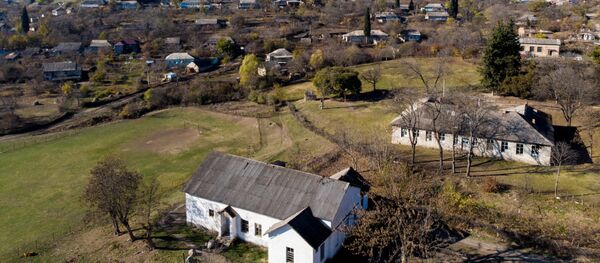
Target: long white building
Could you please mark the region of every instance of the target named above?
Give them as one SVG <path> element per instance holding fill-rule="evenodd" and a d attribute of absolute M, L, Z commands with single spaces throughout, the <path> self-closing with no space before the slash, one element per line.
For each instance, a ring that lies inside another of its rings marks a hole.
<path fill-rule="evenodd" d="M 268 261 L 272 263 L 311 262 L 324 262 L 334 256 L 341 247 L 345 237 L 341 230 L 344 226 L 352 224 L 355 219 L 354 210 L 367 208 L 367 193 L 369 187 L 361 176 L 350 167 L 330 177 L 324 177 L 228 154 L 213 152 L 205 159 L 182 190 L 186 193 L 186 215 L 188 224 L 202 227 L 215 232 L 222 238 L 236 238 L 268 248 Z"/>
<path fill-rule="evenodd" d="M 538 165 L 551 165 L 551 155 L 554 144 L 554 131 L 551 116 L 527 105 L 521 105 L 516 107 L 497 111 L 490 113 L 488 127 L 484 127 L 473 142 L 473 154 L 480 156 L 484 156 Z M 412 125 L 405 125 L 401 116 L 391 121 L 392 131 L 392 143 L 397 144 L 410 145 L 409 131 L 413 133 L 417 141 L 417 147 L 438 148 L 432 123 L 431 113 L 425 109 L 425 104 L 430 102 L 425 102 L 416 107 L 418 119 L 415 131 L 411 131 Z M 442 120 L 438 120 L 442 148 L 446 150 L 452 150 L 453 143 L 458 151 L 468 151 L 470 140 L 465 130 L 459 130 L 455 138 L 451 135 L 451 128 L 443 126 L 450 125 Z M 443 110 L 452 111 L 452 106 L 447 106 Z"/>

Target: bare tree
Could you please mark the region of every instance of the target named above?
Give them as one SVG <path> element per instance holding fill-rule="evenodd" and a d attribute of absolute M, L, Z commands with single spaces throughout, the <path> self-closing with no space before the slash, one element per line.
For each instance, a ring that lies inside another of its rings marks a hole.
<path fill-rule="evenodd" d="M 154 212 L 158 212 L 159 200 L 158 192 L 159 184 L 155 176 L 150 183 L 144 186 L 140 194 L 139 203 L 139 214 L 143 223 L 143 227 L 146 232 L 144 237 L 150 249 L 155 249 L 155 244 L 152 239 L 153 227 L 156 223 L 156 219 L 152 217 Z"/>
<path fill-rule="evenodd" d="M 443 101 L 444 92 L 442 83 L 447 70 L 446 67 L 447 58 L 442 56 L 438 58 L 438 62 L 435 71 L 431 77 L 427 76 L 418 63 L 411 61 L 407 65 L 411 72 L 420 80 L 426 91 L 428 98 L 428 102 L 424 104 L 425 108 L 425 113 L 431 122 L 433 131 L 432 132 L 438 146 L 439 154 L 439 173 L 442 173 L 444 168 L 444 158 L 442 142 L 442 136 L 445 132 L 444 128 L 441 122 L 445 118 Z"/>
<path fill-rule="evenodd" d="M 600 126 L 600 111 L 596 110 L 592 108 L 588 108 L 583 112 L 582 116 L 583 118 L 582 123 L 582 127 L 589 140 L 588 149 L 588 153 L 593 160 L 594 153 L 593 148 L 594 144 L 594 135 Z"/>
<path fill-rule="evenodd" d="M 411 164 L 415 164 L 416 152 L 416 145 L 418 142 L 419 123 L 420 123 L 422 111 L 418 110 L 420 102 L 419 97 L 417 92 L 411 89 L 398 90 L 393 99 L 394 103 L 394 107 L 400 115 L 399 117 L 402 123 L 402 127 L 408 130 L 409 141 L 411 146 L 412 154 L 411 160 Z"/>
<path fill-rule="evenodd" d="M 137 195 L 137 191 L 142 177 L 139 173 L 128 170 L 124 162 L 114 157 L 108 157 L 97 164 L 91 171 L 91 176 L 84 193 L 83 199 L 92 207 L 99 212 L 108 214 L 115 230 L 115 235 L 120 235 L 119 222 L 125 227 L 132 242 L 136 239 L 129 223 L 129 220 L 134 208 Z"/>
<path fill-rule="evenodd" d="M 477 139 L 486 137 L 485 132 L 492 123 L 491 112 L 492 107 L 488 105 L 482 100 L 473 98 L 465 98 L 459 106 L 462 108 L 461 112 L 463 119 L 463 130 L 468 137 L 467 154 L 467 165 L 465 175 L 466 177 L 470 177 L 474 147 L 479 143 Z"/>
<path fill-rule="evenodd" d="M 408 262 L 409 257 L 418 256 L 426 259 L 431 252 L 438 248 L 442 242 L 434 238 L 433 233 L 440 229 L 439 218 L 432 202 L 436 196 L 435 185 L 422 174 L 414 173 L 408 165 L 400 164 L 381 176 L 386 180 L 382 189 L 382 196 L 373 196 L 374 208 L 367 211 L 359 211 L 359 220 L 356 225 L 350 228 L 348 234 L 348 249 L 354 254 L 365 257 L 368 262 Z"/>
<path fill-rule="evenodd" d="M 573 160 L 573 152 L 569 144 L 565 142 L 559 142 L 555 144 L 552 150 L 552 154 L 551 155 L 553 163 L 556 167 L 555 186 L 554 188 L 555 198 L 558 199 L 558 193 L 559 179 L 562 167 L 562 165 L 569 162 Z"/>
<path fill-rule="evenodd" d="M 373 86 L 373 91 L 376 91 L 376 86 L 379 81 L 380 81 L 382 76 L 381 67 L 378 63 L 377 65 L 373 66 L 361 74 L 361 76 L 365 81 Z"/>
<path fill-rule="evenodd" d="M 568 126 L 572 126 L 572 120 L 581 109 L 585 106 L 588 101 L 588 98 L 593 95 L 590 83 L 586 80 L 582 70 L 576 70 L 569 66 L 565 66 L 563 65 L 552 71 L 541 82 L 542 85 L 536 89 L 537 96 L 543 98 L 550 99 L 554 99 L 558 105 L 559 105 L 564 118 Z"/>

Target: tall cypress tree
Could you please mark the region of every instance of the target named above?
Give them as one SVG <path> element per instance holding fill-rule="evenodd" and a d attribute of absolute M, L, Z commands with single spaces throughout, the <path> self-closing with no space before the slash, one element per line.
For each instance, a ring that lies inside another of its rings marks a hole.
<path fill-rule="evenodd" d="M 458 0 L 451 0 L 450 2 L 449 13 L 450 17 L 456 19 L 459 11 L 459 5 Z"/>
<path fill-rule="evenodd" d="M 29 31 L 30 21 L 30 20 L 26 7 L 24 6 L 22 10 L 21 17 L 21 30 L 23 33 L 27 33 Z"/>
<path fill-rule="evenodd" d="M 408 8 L 409 8 L 409 12 L 412 12 L 415 8 L 415 6 L 413 0 L 410 0 Z"/>
<path fill-rule="evenodd" d="M 370 12 L 370 8 L 367 8 L 364 15 L 364 20 L 365 18 L 364 25 L 364 34 L 366 38 L 369 38 L 371 35 L 371 29 Z"/>
<path fill-rule="evenodd" d="M 400 0 L 396 0 L 395 3 L 395 7 L 398 8 L 400 7 Z"/>
<path fill-rule="evenodd" d="M 521 67 L 520 48 L 518 37 L 514 29 L 514 23 L 512 20 L 508 22 L 499 22 L 494 29 L 485 49 L 483 60 L 483 65 L 480 69 L 480 73 L 482 77 L 482 85 L 493 92 L 498 91 L 505 79 L 518 75 Z"/>

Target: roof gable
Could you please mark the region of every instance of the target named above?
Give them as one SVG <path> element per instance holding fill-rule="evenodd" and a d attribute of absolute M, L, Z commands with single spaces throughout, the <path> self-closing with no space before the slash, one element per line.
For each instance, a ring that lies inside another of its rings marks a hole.
<path fill-rule="evenodd" d="M 183 191 L 194 196 L 222 203 L 278 219 L 282 220 L 309 206 L 316 217 L 327 220 L 332 221 L 336 214 L 349 185 L 349 183 L 278 166 L 272 165 L 242 157 L 216 152 L 211 152 L 194 173 L 192 177 L 186 184 Z"/>
<path fill-rule="evenodd" d="M 281 221 L 273 225 L 265 234 L 271 233 L 287 225 L 289 225 L 291 229 L 295 230 L 310 246 L 316 249 L 330 236 L 333 231 L 319 219 L 313 216 L 312 211 L 309 206 Z"/>

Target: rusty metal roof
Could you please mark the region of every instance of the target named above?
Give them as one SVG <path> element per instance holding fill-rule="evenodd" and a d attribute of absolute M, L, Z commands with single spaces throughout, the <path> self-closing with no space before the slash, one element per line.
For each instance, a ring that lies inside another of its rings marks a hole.
<path fill-rule="evenodd" d="M 225 204 L 282 220 L 309 206 L 315 216 L 325 220 L 332 221 L 350 184 L 345 182 L 304 172 L 265 163 L 238 156 L 216 152 L 211 152 L 183 188 L 184 192 L 194 196 Z"/>

